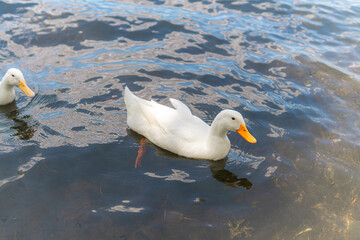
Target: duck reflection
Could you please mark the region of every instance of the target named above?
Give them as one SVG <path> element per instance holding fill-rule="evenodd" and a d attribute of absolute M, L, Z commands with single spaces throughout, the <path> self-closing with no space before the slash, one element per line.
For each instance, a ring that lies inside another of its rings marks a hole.
<path fill-rule="evenodd" d="M 219 161 L 209 161 L 209 166 L 213 176 L 215 179 L 229 186 L 236 187 L 243 187 L 246 189 L 250 189 L 252 186 L 252 184 L 248 179 L 244 178 L 238 178 L 235 174 L 230 171 L 225 169 L 227 158 Z"/>
<path fill-rule="evenodd" d="M 226 163 L 228 159 L 227 158 L 217 161 L 206 161 L 209 163 L 209 167 L 213 177 L 218 181 L 232 187 L 244 187 L 245 189 L 249 189 L 252 187 L 252 183 L 248 179 L 244 178 L 240 178 L 230 171 L 225 169 Z M 145 138 L 130 129 L 127 129 L 127 135 L 135 139 L 139 145 L 138 155 L 135 161 L 135 168 L 141 166 L 141 159 L 145 153 Z M 157 150 L 157 154 L 161 156 L 175 158 L 183 158 L 175 154 L 162 149 L 152 144 Z"/>
<path fill-rule="evenodd" d="M 0 106 L 0 113 L 1 115 L 5 115 L 6 117 L 14 122 L 14 126 L 10 126 L 10 130 L 11 128 L 17 132 L 12 135 L 17 137 L 21 140 L 30 140 L 33 136 L 35 132 L 34 126 L 38 125 L 36 124 L 31 124 L 32 120 L 30 115 L 26 115 L 20 116 L 21 110 L 20 108 L 19 110 L 14 100 L 14 102 L 11 103 L 3 106 Z"/>

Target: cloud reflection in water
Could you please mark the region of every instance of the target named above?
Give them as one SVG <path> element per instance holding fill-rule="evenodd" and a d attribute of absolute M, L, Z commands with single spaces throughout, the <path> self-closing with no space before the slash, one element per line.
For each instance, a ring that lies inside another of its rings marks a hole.
<path fill-rule="evenodd" d="M 186 183 L 191 183 L 196 182 L 195 180 L 191 179 L 185 179 L 190 176 L 189 175 L 189 174 L 183 171 L 174 169 L 171 169 L 173 173 L 169 175 L 161 176 L 154 173 L 149 172 L 143 173 L 146 175 L 155 178 L 163 178 L 164 180 L 171 181 L 180 181 Z"/>
<path fill-rule="evenodd" d="M 111 207 L 107 209 L 106 210 L 110 212 L 120 212 L 135 213 L 139 213 L 143 211 L 145 209 L 142 207 L 137 208 L 135 207 L 131 207 L 121 204 L 119 205 L 118 205 Z M 123 200 L 122 203 L 126 204 L 131 202 L 128 200 Z"/>

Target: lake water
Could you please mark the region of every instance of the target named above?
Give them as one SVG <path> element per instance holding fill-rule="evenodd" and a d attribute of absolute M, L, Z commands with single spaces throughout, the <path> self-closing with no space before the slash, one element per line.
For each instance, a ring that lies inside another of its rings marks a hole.
<path fill-rule="evenodd" d="M 22 70 L 29 86 L 37 93 L 32 100 L 17 90 L 16 104 L 0 107 L 0 239 L 286 239 L 360 239 L 360 16 L 360 4 L 356 1 L 324 0 L 280 1 L 165 0 L 101 1 L 0 1 L 0 50 L 1 76 L 12 66 Z M 134 167 L 142 137 L 127 128 L 123 91 L 125 84 L 138 96 L 168 105 L 170 97 L 177 98 L 189 106 L 193 113 L 209 123 L 221 109 L 232 108 L 243 114 L 249 130 L 259 141 L 255 144 L 248 143 L 236 133 L 228 133 L 233 146 L 226 160 L 215 162 L 185 159 L 160 149 L 147 141 L 141 167 Z"/>

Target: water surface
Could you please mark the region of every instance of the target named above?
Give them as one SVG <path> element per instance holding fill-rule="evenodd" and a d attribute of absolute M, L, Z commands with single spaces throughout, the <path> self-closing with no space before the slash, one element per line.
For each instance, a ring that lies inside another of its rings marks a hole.
<path fill-rule="evenodd" d="M 20 68 L 37 96 L 31 100 L 18 90 L 16 103 L 0 107 L 0 239 L 356 239 L 360 232 L 359 158 L 360 154 L 360 74 L 359 54 L 360 24 L 360 5 L 354 1 L 237 1 L 193 0 L 181 1 L 159 0 L 109 1 L 70 1 L 63 3 L 49 1 L 0 1 L 0 50 L 1 76 L 11 67 Z M 189 106 L 193 113 L 210 123 L 221 109 L 230 108 L 242 112 L 250 131 L 259 141 L 251 145 L 235 133 L 229 133 L 232 147 L 227 159 L 216 162 L 185 159 L 160 149 L 147 141 L 141 167 L 134 168 L 141 137 L 127 128 L 123 91 L 125 84 L 139 96 L 169 105 L 169 97 L 177 98 Z"/>

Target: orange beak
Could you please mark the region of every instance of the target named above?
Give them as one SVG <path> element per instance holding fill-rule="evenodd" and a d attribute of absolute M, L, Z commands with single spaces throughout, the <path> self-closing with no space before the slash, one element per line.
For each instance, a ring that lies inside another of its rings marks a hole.
<path fill-rule="evenodd" d="M 258 141 L 250 134 L 245 125 L 241 124 L 240 128 L 237 130 L 235 131 L 238 133 L 246 140 L 251 143 L 255 143 Z"/>
<path fill-rule="evenodd" d="M 17 86 L 29 97 L 34 97 L 35 95 L 35 94 L 27 85 L 25 81 L 21 81 L 20 79 L 20 84 Z"/>

